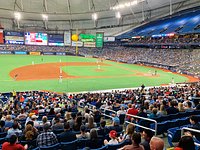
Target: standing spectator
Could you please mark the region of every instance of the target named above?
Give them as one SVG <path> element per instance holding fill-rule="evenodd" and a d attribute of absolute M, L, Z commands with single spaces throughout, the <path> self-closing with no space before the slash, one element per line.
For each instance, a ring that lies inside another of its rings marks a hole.
<path fill-rule="evenodd" d="M 120 110 L 117 111 L 117 115 L 118 117 L 123 114 L 127 114 L 126 113 L 124 106 L 121 106 Z"/>
<path fill-rule="evenodd" d="M 49 131 L 50 127 L 48 124 L 45 124 L 43 127 L 44 133 L 39 134 L 37 138 L 37 143 L 39 147 L 48 146 L 54 145 L 54 144 L 58 143 L 58 141 L 56 135 L 52 132 Z"/>

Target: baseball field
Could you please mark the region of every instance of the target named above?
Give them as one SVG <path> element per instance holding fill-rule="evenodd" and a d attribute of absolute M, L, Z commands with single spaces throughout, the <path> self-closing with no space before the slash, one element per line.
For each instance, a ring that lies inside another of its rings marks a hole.
<path fill-rule="evenodd" d="M 59 92 L 72 92 L 91 91 L 112 89 L 125 88 L 140 87 L 142 83 L 146 86 L 158 86 L 171 83 L 172 82 L 182 82 L 195 81 L 196 79 L 191 77 L 173 73 L 169 71 L 160 69 L 130 64 L 126 64 L 109 61 L 105 61 L 101 62 L 94 58 L 89 58 L 70 56 L 34 56 L 28 55 L 24 56 L 20 55 L 0 55 L 0 92 L 9 92 L 13 90 L 19 91 L 38 90 L 43 90 Z"/>

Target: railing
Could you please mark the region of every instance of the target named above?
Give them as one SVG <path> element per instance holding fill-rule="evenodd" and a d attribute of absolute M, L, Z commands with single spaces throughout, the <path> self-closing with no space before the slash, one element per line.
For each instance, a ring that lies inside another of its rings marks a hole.
<path fill-rule="evenodd" d="M 102 115 L 108 117 L 112 119 L 114 117 L 105 113 L 107 111 L 112 113 L 117 114 L 117 112 L 113 110 L 104 108 L 102 108 L 100 109 L 104 111 L 103 112 Z"/>
<path fill-rule="evenodd" d="M 139 119 L 141 119 L 153 122 L 155 123 L 155 129 L 147 128 L 149 127 L 142 126 L 138 124 L 133 123 L 128 121 L 125 121 L 125 123 L 132 124 L 138 127 L 149 130 L 153 131 L 155 134 L 156 136 L 157 134 L 157 121 L 152 119 L 142 117 L 134 115 L 128 114 L 125 115 L 127 116 Z"/>
<path fill-rule="evenodd" d="M 198 130 L 186 127 L 183 127 L 181 130 L 181 137 L 184 133 L 184 130 L 195 132 L 200 134 L 200 130 Z M 196 146 L 200 146 L 200 144 L 196 142 L 195 143 Z"/>

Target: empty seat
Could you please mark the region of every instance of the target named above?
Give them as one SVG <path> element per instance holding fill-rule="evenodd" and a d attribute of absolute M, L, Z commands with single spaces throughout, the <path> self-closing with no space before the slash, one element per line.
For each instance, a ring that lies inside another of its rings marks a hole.
<path fill-rule="evenodd" d="M 51 146 L 38 147 L 41 149 L 39 150 L 58 150 L 60 148 L 60 144 L 58 143 Z"/>
<path fill-rule="evenodd" d="M 68 149 L 71 150 L 76 150 L 77 148 L 77 144 L 78 140 L 74 140 L 76 141 L 68 142 L 61 142 L 61 149 L 64 150 Z"/>

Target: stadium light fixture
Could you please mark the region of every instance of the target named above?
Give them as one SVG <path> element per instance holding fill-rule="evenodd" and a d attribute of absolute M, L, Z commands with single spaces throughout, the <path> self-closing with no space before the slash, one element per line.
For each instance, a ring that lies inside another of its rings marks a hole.
<path fill-rule="evenodd" d="M 15 18 L 18 22 L 21 18 L 21 14 L 19 12 L 15 12 L 14 15 Z"/>
<path fill-rule="evenodd" d="M 94 13 L 92 14 L 92 18 L 95 22 L 98 18 L 98 17 L 97 13 Z"/>
<path fill-rule="evenodd" d="M 129 7 L 136 5 L 141 2 L 146 1 L 144 0 L 135 0 L 133 1 L 132 1 L 120 4 L 117 5 L 109 8 L 112 10 L 117 10 Z"/>
<path fill-rule="evenodd" d="M 44 21 L 47 21 L 48 19 L 48 15 L 44 14 L 42 14 L 42 17 Z"/>
<path fill-rule="evenodd" d="M 121 17 L 121 16 L 120 12 L 116 12 L 116 15 L 115 13 L 116 18 L 120 19 Z"/>

